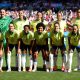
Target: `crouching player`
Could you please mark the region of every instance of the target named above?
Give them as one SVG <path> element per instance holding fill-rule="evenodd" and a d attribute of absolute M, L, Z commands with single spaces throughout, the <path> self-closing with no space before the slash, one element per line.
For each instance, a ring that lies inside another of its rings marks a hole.
<path fill-rule="evenodd" d="M 14 47 L 15 47 L 16 51 L 17 54 L 17 50 L 18 46 L 17 47 L 18 41 L 18 34 L 16 30 L 15 31 L 13 23 L 10 23 L 9 28 L 9 29 L 6 33 L 5 37 L 6 39 L 7 45 L 6 49 L 7 47 L 6 51 L 7 49 L 7 60 L 8 68 L 7 72 L 10 72 L 11 70 L 11 53 Z"/>
<path fill-rule="evenodd" d="M 32 47 L 33 43 L 34 35 L 30 30 L 30 26 L 28 25 L 24 25 L 24 29 L 20 34 L 18 45 L 18 51 L 22 50 L 21 51 L 22 64 L 23 70 L 24 71 L 26 71 L 26 55 L 29 51 L 29 55 L 32 55 Z M 31 58 L 30 63 L 30 67 L 29 71 L 33 70 L 32 69 L 32 64 L 33 66 L 32 62 L 33 63 Z M 20 70 L 19 69 L 19 71 L 20 71 Z"/>
<path fill-rule="evenodd" d="M 68 67 L 68 72 L 71 72 L 72 70 L 71 66 L 72 68 L 72 61 L 73 53 L 76 48 L 77 52 L 78 60 L 78 65 L 77 70 L 80 69 L 80 44 L 79 43 L 80 39 L 80 35 L 78 30 L 79 30 L 77 25 L 74 24 L 73 27 L 73 31 L 71 32 L 70 33 L 68 37 L 69 45 L 69 51 L 68 58 L 68 62 L 67 69 Z"/>
<path fill-rule="evenodd" d="M 46 61 L 46 71 L 49 72 L 48 65 L 49 65 L 48 58 L 48 35 L 46 31 L 43 29 L 45 29 L 45 25 L 42 23 L 38 23 L 36 27 L 37 30 L 34 34 L 34 40 L 35 38 L 34 43 L 33 56 L 34 67 L 32 71 L 35 72 L 37 69 L 37 60 L 38 54 L 41 50 L 43 57 L 44 55 L 44 57 Z"/>
<path fill-rule="evenodd" d="M 63 36 L 62 32 L 60 32 L 60 26 L 59 23 L 57 22 L 54 23 L 54 29 L 50 32 L 50 39 L 51 41 L 50 42 L 51 42 L 51 52 L 49 56 L 49 58 L 50 60 L 49 61 L 50 61 L 50 72 L 52 72 L 54 70 L 56 71 L 57 70 L 57 57 L 58 57 L 58 51 L 60 49 L 61 50 L 61 55 L 62 55 L 62 67 L 64 67 L 64 70 L 63 71 L 65 70 L 65 63 L 66 63 L 66 60 L 65 59 L 66 59 L 65 57 L 66 57 L 66 54 L 65 54 L 66 49 L 64 45 L 64 36 Z M 54 68 L 53 68 L 53 65 L 54 65 Z M 53 62 L 53 60 L 55 61 Z M 54 64 L 53 64 L 54 63 Z"/>
<path fill-rule="evenodd" d="M 3 42 L 4 38 L 2 33 L 1 32 L 0 30 L 0 72 L 3 72 L 2 68 L 3 62 Z"/>

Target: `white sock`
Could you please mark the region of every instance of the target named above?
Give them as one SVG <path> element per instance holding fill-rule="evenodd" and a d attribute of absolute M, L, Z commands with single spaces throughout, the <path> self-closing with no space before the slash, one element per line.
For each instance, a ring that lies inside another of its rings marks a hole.
<path fill-rule="evenodd" d="M 37 70 L 37 62 L 34 62 L 34 70 Z"/>
<path fill-rule="evenodd" d="M 11 69 L 11 53 L 10 51 L 7 55 L 7 59 L 8 69 Z"/>
<path fill-rule="evenodd" d="M 25 67 L 26 63 L 26 54 L 22 54 L 22 66 L 24 70 L 26 66 Z"/>
<path fill-rule="evenodd" d="M 30 55 L 30 69 L 32 69 L 33 65 L 32 55 L 31 57 Z"/>
<path fill-rule="evenodd" d="M 65 50 L 64 57 L 62 57 L 62 59 L 63 63 L 62 66 L 66 66 L 67 60 L 67 52 Z"/>
<path fill-rule="evenodd" d="M 3 57 L 0 57 L 0 71 L 2 69 L 3 63 Z"/>
<path fill-rule="evenodd" d="M 71 50 L 68 56 L 68 67 L 71 71 L 72 63 L 73 51 Z"/>
<path fill-rule="evenodd" d="M 52 55 L 50 52 L 49 57 L 50 69 L 53 69 L 53 53 Z"/>
<path fill-rule="evenodd" d="M 50 62 L 46 61 L 46 69 L 49 69 L 49 63 Z"/>
<path fill-rule="evenodd" d="M 21 70 L 21 54 L 17 54 L 18 60 L 18 70 Z"/>

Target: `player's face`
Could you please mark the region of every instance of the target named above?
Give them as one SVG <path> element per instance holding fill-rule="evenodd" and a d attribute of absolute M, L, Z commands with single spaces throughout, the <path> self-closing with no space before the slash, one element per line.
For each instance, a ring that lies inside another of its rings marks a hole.
<path fill-rule="evenodd" d="M 73 30 L 75 34 L 76 32 L 77 34 L 78 30 L 77 26 L 73 26 Z"/>
<path fill-rule="evenodd" d="M 63 14 L 59 13 L 57 14 L 57 18 L 59 21 L 62 20 L 62 15 Z"/>
<path fill-rule="evenodd" d="M 19 11 L 19 17 L 22 17 L 24 15 L 23 12 L 24 11 Z"/>
<path fill-rule="evenodd" d="M 57 32 L 61 31 L 60 30 L 59 24 L 55 24 L 54 27 L 55 27 L 55 31 Z"/>
<path fill-rule="evenodd" d="M 43 27 L 41 25 L 38 29 L 38 32 L 41 33 L 43 32 Z"/>
<path fill-rule="evenodd" d="M 77 17 L 80 18 L 80 11 L 77 12 Z"/>
<path fill-rule="evenodd" d="M 28 33 L 29 29 L 27 26 L 24 28 L 24 32 L 27 33 Z"/>
<path fill-rule="evenodd" d="M 14 30 L 14 25 L 12 24 L 9 25 L 9 29 L 12 33 Z"/>
<path fill-rule="evenodd" d="M 41 19 L 42 17 L 42 13 L 38 13 L 37 15 L 38 19 Z"/>
<path fill-rule="evenodd" d="M 6 11 L 2 9 L 0 12 L 0 14 L 2 18 L 6 15 Z"/>

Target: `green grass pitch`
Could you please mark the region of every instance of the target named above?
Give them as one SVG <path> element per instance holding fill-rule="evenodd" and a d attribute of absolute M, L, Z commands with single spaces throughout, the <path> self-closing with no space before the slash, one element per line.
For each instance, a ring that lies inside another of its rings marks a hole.
<path fill-rule="evenodd" d="M 48 73 L 42 70 L 42 62 L 43 64 L 41 54 L 39 54 L 38 59 L 38 71 L 36 72 L 26 72 L 28 71 L 24 72 L 20 72 L 16 71 L 6 72 L 6 70 L 3 71 L 5 72 L 0 72 L 0 80 L 80 80 L 80 71 L 74 72 L 74 71 L 70 73 L 65 73 L 60 71 L 60 70 L 61 68 L 61 56 L 59 53 L 58 60 L 58 64 L 57 62 L 59 70 L 59 71 L 55 71 L 50 73 L 51 72 Z M 77 64 L 77 60 L 76 55 L 77 57 L 76 53 L 74 53 L 73 60 L 72 68 L 74 69 L 75 68 Z M 12 59 L 11 66 L 15 67 L 15 57 L 13 52 L 11 57 Z M 27 58 L 27 61 L 26 66 L 29 67 L 29 56 L 27 56 L 26 60 Z M 3 67 L 5 67 L 5 59 L 4 62 Z"/>

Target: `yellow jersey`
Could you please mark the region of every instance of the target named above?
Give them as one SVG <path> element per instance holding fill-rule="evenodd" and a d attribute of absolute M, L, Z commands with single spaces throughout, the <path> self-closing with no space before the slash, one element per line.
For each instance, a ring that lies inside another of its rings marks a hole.
<path fill-rule="evenodd" d="M 75 34 L 71 32 L 70 34 L 69 32 L 69 36 L 68 36 L 70 40 L 70 44 L 74 46 L 78 46 L 79 45 L 80 35 L 79 34 Z"/>
<path fill-rule="evenodd" d="M 52 45 L 59 46 L 61 46 L 63 44 L 63 40 L 62 42 L 64 36 L 63 36 L 62 32 L 58 32 L 52 31 L 50 33 L 50 38 L 52 41 Z"/>
<path fill-rule="evenodd" d="M 22 40 L 25 45 L 30 45 L 32 39 L 33 41 L 34 37 L 34 36 L 33 32 L 29 31 L 30 32 L 26 33 L 23 31 L 20 33 L 20 37 L 18 37 Z"/>
<path fill-rule="evenodd" d="M 39 45 L 46 45 L 46 39 L 48 39 L 48 35 L 47 31 L 43 31 L 40 35 L 37 31 L 34 33 L 34 39 L 36 40 L 36 44 Z"/>
<path fill-rule="evenodd" d="M 6 33 L 5 37 L 8 41 L 9 44 L 17 44 L 18 42 L 18 40 L 19 36 L 17 31 L 15 29 L 14 32 L 10 32 L 9 29 Z"/>

